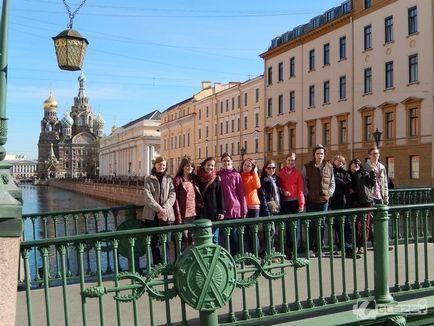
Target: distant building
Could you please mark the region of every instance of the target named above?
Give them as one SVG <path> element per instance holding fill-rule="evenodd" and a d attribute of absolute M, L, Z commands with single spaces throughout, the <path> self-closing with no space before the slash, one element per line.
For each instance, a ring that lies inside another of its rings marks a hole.
<path fill-rule="evenodd" d="M 160 112 L 156 110 L 144 116 L 117 128 L 113 125 L 112 132 L 109 136 L 101 137 L 99 157 L 100 167 L 99 176 L 117 176 L 121 177 L 136 176 L 144 176 L 149 175 L 152 168 L 152 160 L 159 154 L 160 140 Z"/>
<path fill-rule="evenodd" d="M 183 156 L 188 155 L 198 164 L 209 156 L 217 157 L 218 161 L 223 152 L 229 152 L 232 156 L 237 165 L 242 157 L 242 149 L 245 149 L 245 158 L 255 158 L 260 165 L 264 161 L 263 150 L 263 135 L 264 118 L 262 106 L 264 85 L 263 76 L 259 76 L 241 83 L 236 81 L 225 84 L 217 83 L 213 85 L 209 81 L 202 82 L 202 88 L 197 94 L 166 109 L 162 114 L 161 136 L 162 142 L 161 154 L 168 159 L 168 172 L 174 175 Z"/>
<path fill-rule="evenodd" d="M 29 179 L 33 178 L 36 174 L 37 166 L 37 160 L 27 160 L 24 155 L 6 155 L 4 163 L 12 165 L 10 169 L 11 175 L 17 179 Z"/>
<path fill-rule="evenodd" d="M 78 94 L 74 99 L 74 104 L 71 108 L 71 112 L 66 112 L 62 119 L 58 120 L 57 114 L 58 104 L 51 93 L 44 103 L 44 116 L 41 122 L 41 131 L 38 144 L 39 151 L 38 158 L 38 166 L 37 170 L 39 178 L 43 179 L 55 177 L 57 178 L 68 177 L 91 177 L 96 176 L 99 168 L 98 155 L 99 157 L 99 140 L 103 135 L 104 121 L 100 114 L 96 115 L 93 113 L 87 96 L 85 92 L 85 83 L 86 79 L 83 74 L 78 78 L 79 84 L 79 89 Z"/>

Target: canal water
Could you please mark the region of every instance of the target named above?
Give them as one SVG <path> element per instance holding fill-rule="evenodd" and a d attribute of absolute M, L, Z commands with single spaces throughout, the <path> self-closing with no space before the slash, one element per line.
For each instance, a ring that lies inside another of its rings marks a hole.
<path fill-rule="evenodd" d="M 65 211 L 116 207 L 122 205 L 112 202 L 99 199 L 73 192 L 57 188 L 46 186 L 38 186 L 27 184 L 21 184 L 23 203 L 23 215 L 28 214 L 40 214 L 54 212 L 65 212 Z M 86 221 L 83 214 L 79 214 L 78 226 L 77 230 L 72 219 L 64 220 L 62 213 L 56 221 L 51 217 L 48 218 L 48 222 L 44 225 L 43 221 L 39 216 L 33 221 L 27 218 L 24 222 L 24 240 L 28 240 L 57 237 L 67 235 L 72 235 L 76 232 L 80 234 L 94 233 L 112 231 L 116 230 L 116 227 L 124 221 L 125 217 L 125 211 L 119 211 L 115 218 L 111 210 L 105 217 L 102 213 L 91 214 Z M 39 252 L 34 249 L 29 259 L 30 271 L 32 278 L 36 278 L 37 274 L 41 274 L 42 258 Z M 49 260 L 50 276 L 59 275 L 59 263 L 58 254 L 54 246 L 50 246 L 49 251 Z M 70 246 L 67 259 L 68 268 L 73 275 L 78 270 L 76 249 Z M 91 272 L 95 272 L 96 258 L 95 250 L 90 250 L 86 252 L 86 264 Z M 112 269 L 113 260 L 114 258 L 110 249 L 101 257 L 104 269 Z M 123 257 L 119 257 L 120 268 L 127 269 L 128 261 Z M 103 247 L 110 247 L 106 242 Z"/>
<path fill-rule="evenodd" d="M 40 213 L 44 213 L 56 211 L 76 210 L 81 209 L 110 207 L 119 205 L 115 203 L 94 198 L 77 193 L 68 191 L 62 189 L 46 186 L 37 186 L 29 184 L 21 184 L 20 187 L 22 189 L 23 205 L 23 214 Z"/>

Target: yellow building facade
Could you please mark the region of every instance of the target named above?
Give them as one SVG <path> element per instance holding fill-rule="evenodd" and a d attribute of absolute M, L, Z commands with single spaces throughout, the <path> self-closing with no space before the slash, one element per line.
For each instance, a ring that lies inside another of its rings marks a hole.
<path fill-rule="evenodd" d="M 186 155 L 192 157 L 197 164 L 210 156 L 216 157 L 218 161 L 222 153 L 227 152 L 231 154 L 237 167 L 244 151 L 244 158 L 251 157 L 263 163 L 263 131 L 264 121 L 262 112 L 263 94 L 263 77 L 261 76 L 242 83 L 232 82 L 225 84 L 206 82 L 202 82 L 202 89 L 195 95 L 166 109 L 162 114 L 161 136 L 162 142 L 161 154 L 168 160 L 169 173 L 176 174 L 181 158 Z"/>
<path fill-rule="evenodd" d="M 273 39 L 270 48 L 260 56 L 264 59 L 264 148 L 265 156 L 282 163 L 289 151 L 297 152 L 299 167 L 311 158 L 311 148 L 319 142 L 329 149 L 328 159 L 339 153 L 349 159 L 355 157 L 365 160 L 369 148 L 375 145 L 373 134 L 377 129 L 382 133 L 380 141 L 381 161 L 385 164 L 396 185 L 407 186 L 432 185 L 434 172 L 432 163 L 433 141 L 433 87 L 434 75 L 433 50 L 434 38 L 433 15 L 433 1 L 390 0 L 376 1 L 355 0 L 348 1 Z"/>

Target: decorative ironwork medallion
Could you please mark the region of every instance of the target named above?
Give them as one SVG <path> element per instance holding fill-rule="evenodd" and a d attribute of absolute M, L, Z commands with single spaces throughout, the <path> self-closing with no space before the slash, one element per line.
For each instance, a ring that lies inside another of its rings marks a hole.
<path fill-rule="evenodd" d="M 199 311 L 213 311 L 224 306 L 228 302 L 231 297 L 236 285 L 236 270 L 234 260 L 227 250 L 220 246 L 213 244 L 205 244 L 200 246 L 192 247 L 184 252 L 177 262 L 176 266 L 175 283 L 181 298 L 189 305 Z"/>

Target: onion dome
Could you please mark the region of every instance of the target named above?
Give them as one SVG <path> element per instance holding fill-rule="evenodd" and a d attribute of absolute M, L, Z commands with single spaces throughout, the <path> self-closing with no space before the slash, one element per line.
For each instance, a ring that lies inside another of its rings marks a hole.
<path fill-rule="evenodd" d="M 93 123 L 93 127 L 95 130 L 99 129 L 103 129 L 105 122 L 100 114 L 99 114 L 95 116 L 94 115 Z"/>
<path fill-rule="evenodd" d="M 62 127 L 65 128 L 71 128 L 73 124 L 73 119 L 70 115 L 69 112 L 65 112 L 63 117 L 60 122 Z"/>
<path fill-rule="evenodd" d="M 54 98 L 52 94 L 52 92 L 50 92 L 49 97 L 45 100 L 43 104 L 44 110 L 47 110 L 52 111 L 57 110 L 58 104 L 58 103 Z"/>

